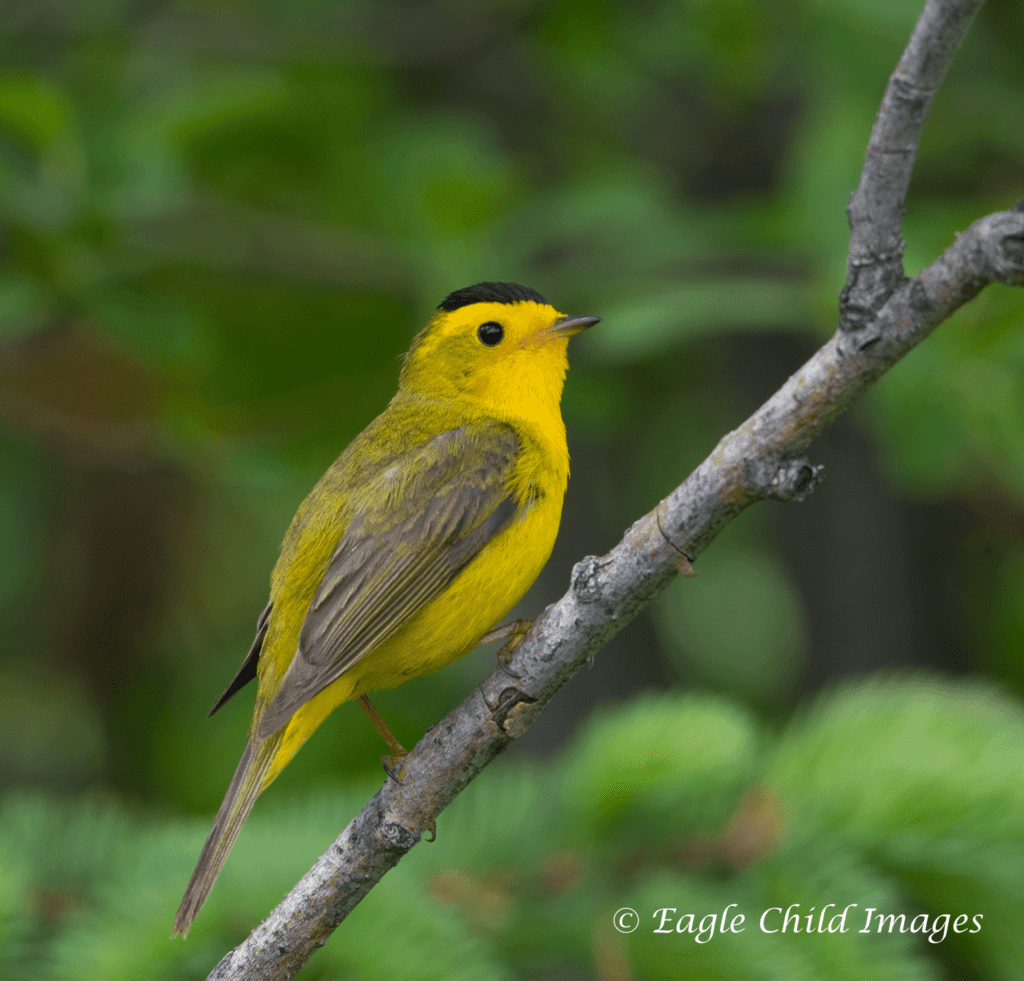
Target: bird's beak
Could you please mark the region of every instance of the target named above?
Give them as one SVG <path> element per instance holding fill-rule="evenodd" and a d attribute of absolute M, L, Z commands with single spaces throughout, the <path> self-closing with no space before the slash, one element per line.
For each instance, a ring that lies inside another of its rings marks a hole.
<path fill-rule="evenodd" d="M 554 322 L 550 329 L 551 333 L 558 337 L 568 338 L 580 333 L 585 330 L 600 322 L 601 318 L 594 316 L 578 316 L 574 317 L 564 316 Z"/>

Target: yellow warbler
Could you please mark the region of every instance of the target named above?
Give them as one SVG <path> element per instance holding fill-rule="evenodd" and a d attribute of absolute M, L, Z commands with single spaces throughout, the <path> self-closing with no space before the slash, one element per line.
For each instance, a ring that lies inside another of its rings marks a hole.
<path fill-rule="evenodd" d="M 290 526 L 271 577 L 270 600 L 258 621 L 256 638 L 238 674 L 215 705 L 215 710 L 254 677 L 259 677 L 255 708 L 246 746 L 176 916 L 173 933 L 187 934 L 255 801 L 335 707 L 357 697 L 397 757 L 405 753 L 369 702 L 366 692 L 393 687 L 412 677 L 436 670 L 466 654 L 520 599 L 548 560 L 557 533 L 568 474 L 568 451 L 560 407 L 569 338 L 599 321 L 597 317 L 564 317 L 534 290 L 516 284 L 484 282 L 451 293 L 412 343 L 400 374 L 399 389 L 386 410 L 347 447 L 301 505 Z"/>

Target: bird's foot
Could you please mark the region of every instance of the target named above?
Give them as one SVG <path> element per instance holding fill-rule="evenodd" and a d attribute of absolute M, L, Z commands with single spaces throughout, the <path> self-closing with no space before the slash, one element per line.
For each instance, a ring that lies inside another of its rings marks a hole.
<path fill-rule="evenodd" d="M 513 654 L 518 645 L 534 623 L 534 619 L 517 619 L 492 630 L 481 638 L 480 643 L 487 643 L 502 640 L 507 641 L 497 654 L 498 667 L 512 678 L 518 679 L 519 675 L 511 670 L 510 665 Z"/>
<path fill-rule="evenodd" d="M 397 784 L 401 785 L 405 777 L 404 762 L 405 758 L 409 753 L 404 750 L 401 754 L 397 754 L 382 756 L 380 759 L 387 776 Z"/>
<path fill-rule="evenodd" d="M 477 644 L 483 644 L 513 638 L 517 644 L 533 624 L 533 619 L 517 619 L 497 627 L 480 638 Z"/>

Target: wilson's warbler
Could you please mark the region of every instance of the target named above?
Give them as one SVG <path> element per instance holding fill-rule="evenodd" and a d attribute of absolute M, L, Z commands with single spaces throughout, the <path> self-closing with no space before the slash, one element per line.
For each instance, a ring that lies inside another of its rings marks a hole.
<path fill-rule="evenodd" d="M 255 801 L 335 707 L 357 697 L 397 757 L 405 754 L 364 694 L 440 668 L 468 653 L 520 599 L 548 560 L 557 533 L 568 474 L 568 451 L 560 407 L 570 337 L 600 321 L 597 317 L 564 317 L 534 290 L 516 284 L 487 282 L 448 295 L 405 355 L 398 391 L 385 411 L 346 448 L 301 505 L 290 526 L 271 577 L 270 600 L 259 619 L 255 639 L 242 668 L 215 705 L 215 710 L 254 677 L 259 677 L 255 708 L 246 746 L 175 918 L 174 934 L 188 932 Z"/>

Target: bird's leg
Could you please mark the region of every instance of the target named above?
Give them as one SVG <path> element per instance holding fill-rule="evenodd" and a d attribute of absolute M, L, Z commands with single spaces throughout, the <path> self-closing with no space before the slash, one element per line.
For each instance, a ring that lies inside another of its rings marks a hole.
<path fill-rule="evenodd" d="M 517 619 L 494 629 L 482 637 L 478 643 L 482 644 L 502 640 L 508 640 L 499 651 L 497 657 L 499 668 L 514 678 L 519 678 L 509 667 L 513 652 L 534 623 L 534 619 Z"/>
<path fill-rule="evenodd" d="M 381 757 L 381 762 L 389 778 L 401 785 L 402 779 L 402 771 L 396 769 L 404 757 L 408 755 L 408 751 L 403 747 L 391 731 L 376 708 L 365 694 L 358 697 L 358 701 L 360 705 L 391 750 L 393 755 Z M 436 822 L 431 819 L 426 829 L 431 835 L 428 841 L 436 840 Z"/>
<path fill-rule="evenodd" d="M 398 776 L 393 772 L 401 760 L 408 755 L 408 751 L 403 747 L 391 731 L 378 711 L 365 694 L 358 697 L 358 702 L 391 751 L 392 755 L 381 758 L 381 762 L 389 776 L 397 782 L 401 782 Z"/>

